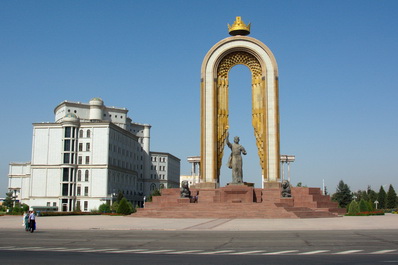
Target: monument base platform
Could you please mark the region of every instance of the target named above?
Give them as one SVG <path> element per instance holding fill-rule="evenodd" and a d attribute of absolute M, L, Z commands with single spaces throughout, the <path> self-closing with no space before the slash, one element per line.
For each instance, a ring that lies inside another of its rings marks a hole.
<path fill-rule="evenodd" d="M 160 196 L 156 196 L 152 197 L 152 202 L 147 202 L 144 208 L 137 209 L 137 212 L 130 216 L 135 217 L 168 218 L 214 218 L 225 219 L 238 218 L 242 219 L 249 218 L 320 218 L 335 217 L 345 214 L 346 210 L 339 208 L 336 202 L 332 202 L 329 196 L 322 195 L 320 188 L 294 187 L 291 188 L 292 197 L 285 198 L 281 197 L 281 189 L 279 185 L 276 185 L 262 189 L 244 185 L 227 185 L 229 186 L 218 188 L 212 188 L 208 187 L 203 189 L 191 188 L 191 192 L 192 198 L 180 198 L 180 188 L 168 189 L 163 189 Z"/>

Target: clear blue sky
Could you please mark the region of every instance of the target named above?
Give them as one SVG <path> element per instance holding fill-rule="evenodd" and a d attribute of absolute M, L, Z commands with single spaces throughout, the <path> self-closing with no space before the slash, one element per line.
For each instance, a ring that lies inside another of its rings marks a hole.
<path fill-rule="evenodd" d="M 292 182 L 321 188 L 323 178 L 329 192 L 334 192 L 341 178 L 354 191 L 371 186 L 377 191 L 381 185 L 391 184 L 398 189 L 398 168 L 396 160 L 398 125 L 397 121 L 398 109 L 398 1 L 341 1 L 233 1 L 96 1 L 0 1 L 0 106 L 1 110 L 0 151 L 0 197 L 5 197 L 9 162 L 28 162 L 31 158 L 32 122 L 54 121 L 53 107 L 64 100 L 87 102 L 94 97 L 101 97 L 108 106 L 126 107 L 133 121 L 152 124 L 151 150 L 169 152 L 181 159 L 181 174 L 191 174 L 187 156 L 199 155 L 200 135 L 200 69 L 205 54 L 218 41 L 229 36 L 226 25 L 234 22 L 236 16 L 241 16 L 244 22 L 252 24 L 251 36 L 262 41 L 273 51 L 279 67 L 280 91 L 281 153 L 296 155 L 296 161 L 291 166 Z M 261 179 L 253 131 L 250 122 L 250 72 L 245 66 L 236 66 L 231 71 L 231 118 L 231 136 L 239 135 L 248 152 L 244 162 L 244 180 L 254 182 L 258 188 Z M 225 166 L 224 158 L 221 183 L 229 182 L 231 173 Z"/>

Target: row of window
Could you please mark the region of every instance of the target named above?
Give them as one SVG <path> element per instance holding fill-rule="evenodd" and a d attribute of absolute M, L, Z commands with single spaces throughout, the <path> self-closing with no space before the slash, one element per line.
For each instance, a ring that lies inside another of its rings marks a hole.
<path fill-rule="evenodd" d="M 166 166 L 159 166 L 159 172 L 160 171 L 165 171 L 166 170 Z M 151 168 L 151 170 L 157 170 L 158 168 L 156 165 L 152 165 Z"/>
<path fill-rule="evenodd" d="M 166 157 L 159 157 L 159 162 L 166 162 Z M 151 159 L 152 162 L 157 162 L 157 157 L 156 156 L 152 156 Z"/>
<path fill-rule="evenodd" d="M 76 196 L 89 196 L 89 187 L 84 187 L 84 195 L 81 194 L 81 188 L 82 187 L 78 186 L 77 185 Z"/>
<path fill-rule="evenodd" d="M 162 179 L 166 179 L 166 175 L 164 174 L 158 174 L 160 175 L 156 174 L 151 174 L 150 177 L 152 179 L 158 179 L 156 178 Z"/>
<path fill-rule="evenodd" d="M 83 211 L 88 211 L 88 201 L 84 201 L 84 205 L 83 203 L 84 206 Z M 81 208 L 81 202 L 82 201 L 78 200 L 76 202 L 76 208 L 82 209 Z"/>
<path fill-rule="evenodd" d="M 67 168 L 63 168 L 63 182 L 74 182 L 74 174 L 73 174 L 75 169 L 71 168 L 73 169 Z M 77 173 L 77 180 L 78 182 L 82 181 L 82 170 L 78 170 Z M 85 170 L 84 173 L 84 181 L 89 181 L 89 170 Z"/>

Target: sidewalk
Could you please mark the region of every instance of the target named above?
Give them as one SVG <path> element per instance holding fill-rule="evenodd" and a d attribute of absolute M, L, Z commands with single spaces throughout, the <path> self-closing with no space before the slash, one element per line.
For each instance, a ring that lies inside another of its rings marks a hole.
<path fill-rule="evenodd" d="M 168 230 L 195 231 L 199 230 L 208 231 L 282 231 L 305 230 L 361 230 L 384 229 L 398 229 L 398 214 L 387 214 L 384 216 L 361 216 L 355 217 L 349 216 L 333 218 L 293 219 L 183 219 L 153 218 L 140 218 L 117 216 L 76 216 L 54 217 L 37 217 L 37 224 L 38 230 L 49 230 L 53 229 L 72 230 Z M 22 216 L 0 216 L 0 229 L 22 229 Z"/>

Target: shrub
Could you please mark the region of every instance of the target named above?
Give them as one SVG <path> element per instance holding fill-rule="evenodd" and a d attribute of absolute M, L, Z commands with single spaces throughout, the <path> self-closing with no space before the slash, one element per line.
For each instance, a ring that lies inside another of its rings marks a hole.
<path fill-rule="evenodd" d="M 109 204 L 105 203 L 103 205 L 102 203 L 99 207 L 99 212 L 102 213 L 109 213 L 111 212 L 111 208 Z"/>
<path fill-rule="evenodd" d="M 348 214 L 351 215 L 355 215 L 359 213 L 360 212 L 358 203 L 354 200 L 349 204 L 348 209 Z"/>
<path fill-rule="evenodd" d="M 370 210 L 367 203 L 366 204 L 365 200 L 361 199 L 359 203 L 359 211 L 362 212 L 366 212 L 370 211 Z"/>
<path fill-rule="evenodd" d="M 132 204 L 129 204 L 126 198 L 122 198 L 117 209 L 116 213 L 127 215 L 132 213 L 133 211 L 131 205 Z"/>

